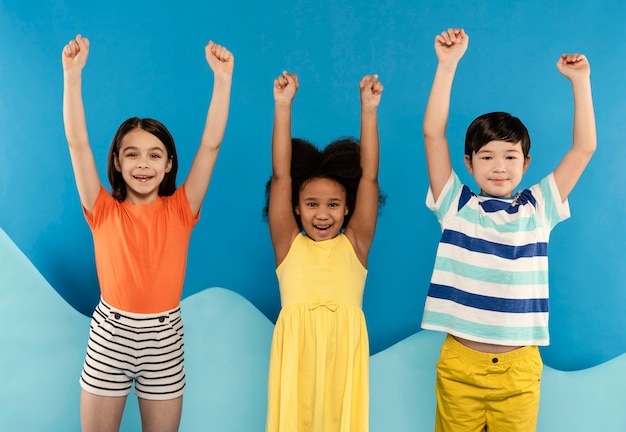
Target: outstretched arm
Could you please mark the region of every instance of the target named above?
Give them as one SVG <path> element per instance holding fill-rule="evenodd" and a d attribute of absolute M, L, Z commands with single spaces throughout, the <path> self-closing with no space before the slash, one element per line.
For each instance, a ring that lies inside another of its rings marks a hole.
<path fill-rule="evenodd" d="M 436 36 L 434 44 L 438 60 L 438 64 L 433 82 L 424 117 L 423 130 L 428 172 L 431 190 L 436 202 L 451 173 L 452 169 L 446 135 L 446 130 L 449 112 L 451 89 L 457 66 L 468 47 L 469 37 L 462 29 L 451 28 Z"/>
<path fill-rule="evenodd" d="M 82 95 L 82 71 L 87 61 L 89 49 L 89 40 L 78 35 L 64 47 L 62 53 L 62 62 L 64 74 L 63 115 L 66 138 L 68 142 L 71 159 L 80 200 L 87 213 L 91 212 L 101 187 L 92 151 L 89 144 Z"/>
<path fill-rule="evenodd" d="M 557 63 L 557 67 L 560 73 L 570 80 L 572 86 L 574 98 L 574 116 L 573 139 L 572 147 L 565 156 L 554 172 L 554 178 L 560 194 L 561 200 L 564 201 L 572 190 L 586 167 L 596 149 L 597 141 L 595 120 L 590 79 L 590 66 L 585 56 L 581 54 L 563 54 Z"/>
<path fill-rule="evenodd" d="M 274 81 L 274 96 L 275 102 L 274 123 L 272 139 L 272 164 L 273 170 L 268 211 L 268 220 L 272 242 L 274 249 L 277 266 L 283 261 L 293 240 L 298 233 L 298 226 L 293 214 L 291 167 L 292 146 L 291 125 L 292 104 L 298 87 L 298 76 L 285 72 Z"/>
<path fill-rule="evenodd" d="M 185 189 L 193 215 L 196 215 L 199 211 L 207 191 L 218 153 L 224 134 L 228 117 L 234 60 L 232 53 L 225 48 L 210 41 L 205 48 L 206 59 L 214 74 L 214 83 L 212 96 L 208 111 L 204 130 L 199 148 L 196 154 L 185 183 Z"/>
<path fill-rule="evenodd" d="M 367 75 L 359 82 L 361 106 L 360 162 L 362 173 L 358 187 L 355 208 L 347 210 L 353 212 L 345 233 L 353 245 L 356 253 L 362 264 L 367 268 L 368 255 L 374 237 L 378 214 L 379 187 L 378 183 L 379 161 L 379 141 L 377 111 L 384 87 L 378 79 L 378 75 Z"/>

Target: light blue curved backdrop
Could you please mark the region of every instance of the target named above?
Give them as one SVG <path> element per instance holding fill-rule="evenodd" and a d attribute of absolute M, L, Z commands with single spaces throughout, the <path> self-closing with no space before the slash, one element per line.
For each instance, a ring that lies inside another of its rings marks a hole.
<path fill-rule="evenodd" d="M 301 86 L 294 108 L 294 134 L 324 145 L 337 136 L 358 134 L 358 82 L 364 73 L 378 73 L 386 86 L 380 108 L 381 162 L 380 182 L 389 199 L 381 217 L 371 258 L 364 306 L 374 354 L 418 331 L 439 231 L 436 220 L 424 206 L 427 184 L 421 132 L 423 113 L 436 62 L 432 44 L 434 34 L 450 26 L 464 26 L 471 37 L 470 47 L 459 69 L 453 92 L 449 132 L 455 169 L 463 173 L 462 142 L 468 122 L 485 111 L 506 110 L 522 118 L 531 132 L 533 161 L 523 185 L 530 185 L 552 170 L 571 144 L 572 100 L 570 85 L 553 66 L 561 52 L 580 51 L 590 58 L 598 128 L 598 151 L 571 197 L 572 219 L 557 227 L 551 241 L 551 346 L 541 350 L 547 365 L 567 371 L 597 365 L 626 352 L 626 302 L 624 254 L 626 231 L 623 186 L 625 182 L 623 126 L 626 115 L 626 45 L 615 30 L 622 27 L 626 6 L 622 1 L 465 1 L 450 5 L 434 1 L 319 1 L 269 2 L 123 1 L 101 2 L 0 0 L 0 203 L 0 226 L 60 295 L 79 311 L 88 315 L 98 299 L 91 238 L 80 209 L 62 127 L 62 75 L 59 52 L 78 31 L 91 39 L 90 58 L 84 74 L 84 95 L 91 141 L 102 179 L 106 183 L 106 154 L 114 131 L 121 121 L 133 115 L 159 118 L 170 128 L 177 142 L 181 161 L 179 183 L 183 181 L 201 134 L 213 81 L 202 50 L 210 37 L 235 52 L 236 66 L 230 120 L 214 176 L 190 248 L 185 298 L 209 286 L 227 286 L 250 301 L 273 321 L 280 308 L 267 225 L 261 220 L 264 186 L 270 172 L 270 139 L 272 120 L 272 80 L 284 69 L 299 73 Z"/>
<path fill-rule="evenodd" d="M 0 355 L 0 370 L 6 371 L 0 391 L 0 430 L 5 431 L 77 431 L 80 427 L 78 404 L 80 396 L 78 381 L 90 320 L 73 309 L 59 296 L 4 232 L 0 229 L 0 251 L 5 259 L 0 262 L 0 283 L 8 284 L 16 289 L 0 291 L 0 347 L 11 347 L 9 355 Z M 267 404 L 267 374 L 273 325 L 260 311 L 238 294 L 224 288 L 208 288 L 183 299 L 181 306 L 185 322 L 185 364 L 187 384 L 180 430 L 185 432 L 202 431 L 251 432 L 264 430 Z M 424 331 L 413 334 L 370 358 L 370 431 L 375 432 L 424 432 L 433 430 L 435 407 L 435 364 L 444 335 L 440 332 Z M 537 430 L 541 432 L 626 431 L 626 413 L 623 408 L 626 400 L 626 353 L 598 366 L 579 371 L 563 372 L 546 366 L 542 375 L 542 390 Z M 128 398 L 120 430 L 136 432 L 141 428 L 137 402 L 135 396 Z M 28 304 L 30 296 L 41 300 L 35 304 Z M 33 400 L 46 402 L 37 404 L 34 415 Z"/>

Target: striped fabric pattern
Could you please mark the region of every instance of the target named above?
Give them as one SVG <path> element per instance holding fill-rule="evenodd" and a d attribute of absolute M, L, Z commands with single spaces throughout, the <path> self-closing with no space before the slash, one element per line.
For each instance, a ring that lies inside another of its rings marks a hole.
<path fill-rule="evenodd" d="M 550 233 L 556 224 L 569 217 L 569 204 L 561 201 L 552 173 L 537 184 L 516 194 L 513 198 L 504 199 L 475 195 L 453 172 L 436 203 L 429 189 L 426 204 L 435 213 L 442 227 L 442 234 L 437 253 L 422 322 L 422 328 L 447 332 L 453 335 L 479 342 L 512 346 L 549 344 L 548 320 L 549 307 L 548 246 Z"/>
<path fill-rule="evenodd" d="M 179 308 L 160 314 L 136 314 L 115 310 L 101 300 L 95 310 L 92 319 L 86 357 L 80 381 L 83 389 L 91 393 L 103 396 L 126 396 L 135 381 L 135 392 L 139 398 L 154 400 L 167 400 L 177 398 L 183 394 L 185 385 L 184 354 L 184 330 Z"/>

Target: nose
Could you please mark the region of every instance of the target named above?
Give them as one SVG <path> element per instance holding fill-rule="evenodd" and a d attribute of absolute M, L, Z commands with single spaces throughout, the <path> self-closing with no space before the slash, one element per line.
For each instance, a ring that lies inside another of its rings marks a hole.
<path fill-rule="evenodd" d="M 494 165 L 493 170 L 496 173 L 505 173 L 507 170 L 506 165 L 504 161 L 499 161 Z"/>
<path fill-rule="evenodd" d="M 321 208 L 319 208 L 321 209 L 317 212 L 316 217 L 318 220 L 325 220 L 329 219 L 329 215 L 327 211 L 325 209 Z"/>
<path fill-rule="evenodd" d="M 149 165 L 148 164 L 147 160 L 143 158 L 140 158 L 137 163 L 136 167 L 140 169 L 144 168 L 148 168 Z"/>

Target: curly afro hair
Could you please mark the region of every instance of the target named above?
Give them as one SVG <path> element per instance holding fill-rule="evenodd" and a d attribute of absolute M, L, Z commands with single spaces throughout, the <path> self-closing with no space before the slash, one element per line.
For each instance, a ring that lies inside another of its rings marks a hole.
<path fill-rule="evenodd" d="M 298 138 L 292 138 L 291 178 L 292 182 L 292 206 L 298 226 L 302 229 L 301 217 L 295 213 L 295 208 L 298 203 L 300 190 L 310 181 L 319 178 L 326 178 L 338 182 L 344 189 L 346 193 L 346 203 L 349 211 L 344 220 L 343 229 L 347 226 L 355 207 L 357 190 L 362 173 L 360 162 L 360 150 L 358 140 L 348 137 L 333 141 L 322 151 L 309 141 Z M 263 220 L 267 220 L 271 185 L 271 176 L 265 187 L 265 206 L 263 210 Z M 379 195 L 379 207 L 383 205 L 386 197 Z"/>

